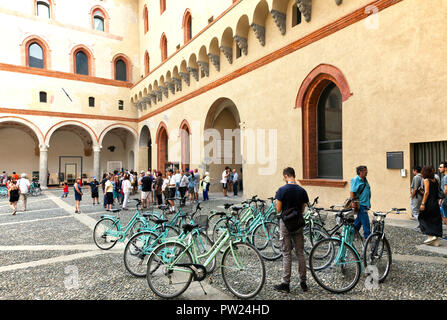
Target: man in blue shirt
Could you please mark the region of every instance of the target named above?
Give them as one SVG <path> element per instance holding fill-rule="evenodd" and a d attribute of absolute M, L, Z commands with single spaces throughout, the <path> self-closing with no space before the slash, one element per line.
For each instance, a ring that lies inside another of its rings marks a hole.
<path fill-rule="evenodd" d="M 357 212 L 357 217 L 354 223 L 354 227 L 358 230 L 360 229 L 361 224 L 363 228 L 363 236 L 365 240 L 370 234 L 370 223 L 368 213 L 368 211 L 371 207 L 370 201 L 371 195 L 371 191 L 370 186 L 366 178 L 368 171 L 366 166 L 360 166 L 356 168 L 357 176 L 352 179 L 351 181 L 350 196 L 351 200 L 359 199 L 358 200 L 360 204 L 360 209 L 358 213 Z M 352 201 L 353 208 L 356 202 Z"/>

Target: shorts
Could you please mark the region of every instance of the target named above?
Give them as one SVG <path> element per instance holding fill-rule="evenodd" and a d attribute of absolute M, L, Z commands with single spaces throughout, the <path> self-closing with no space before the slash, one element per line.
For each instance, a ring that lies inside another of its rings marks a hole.
<path fill-rule="evenodd" d="M 107 192 L 106 195 L 106 204 L 111 205 L 113 204 L 113 198 L 114 200 L 113 193 L 114 192 Z"/>
<path fill-rule="evenodd" d="M 99 191 L 95 191 L 91 193 L 91 197 L 94 198 L 98 198 L 99 197 L 98 192 Z"/>
<path fill-rule="evenodd" d="M 194 192 L 197 193 L 198 193 L 199 189 L 199 185 L 195 185 L 194 188 Z"/>
<path fill-rule="evenodd" d="M 188 187 L 188 193 L 191 193 L 189 194 L 194 193 L 194 187 Z"/>
<path fill-rule="evenodd" d="M 175 196 L 176 188 L 169 188 L 169 198 L 174 198 Z"/>
<path fill-rule="evenodd" d="M 145 192 L 147 191 L 141 191 L 141 199 L 144 200 L 148 199 L 149 195 L 149 191 Z"/>
<path fill-rule="evenodd" d="M 82 195 L 79 193 L 75 192 L 75 201 L 82 201 Z"/>
<path fill-rule="evenodd" d="M 222 183 L 223 189 L 226 190 L 228 186 L 227 187 L 227 183 Z"/>

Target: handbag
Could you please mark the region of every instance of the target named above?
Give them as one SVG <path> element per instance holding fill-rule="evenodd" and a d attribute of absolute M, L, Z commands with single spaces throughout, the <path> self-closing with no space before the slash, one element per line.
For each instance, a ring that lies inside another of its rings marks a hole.
<path fill-rule="evenodd" d="M 358 195 L 359 196 L 355 195 L 354 199 L 349 198 L 345 200 L 345 202 L 343 206 L 344 209 L 351 209 L 351 208 L 355 211 L 353 212 L 358 212 L 360 209 L 360 203 L 359 198 L 360 196 L 363 192 L 366 187 L 366 183 L 365 182 L 361 191 Z M 352 206 L 352 203 L 354 203 L 354 206 Z"/>
<path fill-rule="evenodd" d="M 297 231 L 305 226 L 305 221 L 303 216 L 299 209 L 295 208 L 290 208 L 282 211 L 281 216 L 282 221 L 283 220 L 284 224 L 289 232 L 293 233 Z"/>

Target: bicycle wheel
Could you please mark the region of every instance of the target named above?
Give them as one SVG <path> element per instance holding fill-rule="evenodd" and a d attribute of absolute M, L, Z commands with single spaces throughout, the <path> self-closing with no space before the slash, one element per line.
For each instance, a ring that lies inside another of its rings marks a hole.
<path fill-rule="evenodd" d="M 226 218 L 222 218 L 214 225 L 212 233 L 212 242 L 215 243 L 221 235 L 222 233 L 226 231 Z"/>
<path fill-rule="evenodd" d="M 192 259 L 190 254 L 183 245 L 176 242 L 167 242 L 156 247 L 150 256 L 147 267 L 146 279 L 151 290 L 158 296 L 164 298 L 173 298 L 179 296 L 187 289 L 191 282 L 193 275 L 191 270 L 187 267 L 179 266 L 179 264 L 192 264 Z"/>
<path fill-rule="evenodd" d="M 328 238 L 330 237 L 328 233 L 325 230 L 318 227 L 314 227 L 310 228 L 309 226 L 306 226 L 303 231 L 304 241 L 304 252 L 306 260 L 306 266 L 308 269 L 310 268 L 309 263 L 309 259 L 310 253 L 314 245 L 315 244 L 319 241 L 323 239 Z M 330 249 L 326 252 L 319 252 L 322 256 L 323 257 L 330 253 Z M 311 230 L 312 228 L 312 232 L 311 234 Z"/>
<path fill-rule="evenodd" d="M 361 262 L 359 257 L 352 247 L 346 244 L 342 245 L 342 243 L 339 239 L 329 238 L 328 239 L 324 239 L 315 244 L 310 253 L 309 262 L 312 275 L 315 280 L 320 286 L 329 291 L 335 293 L 341 293 L 349 291 L 356 285 L 360 278 L 361 268 Z"/>
<path fill-rule="evenodd" d="M 137 277 L 145 277 L 147 270 L 147 265 L 146 261 L 149 253 L 153 251 L 157 244 L 158 235 L 153 232 L 149 231 L 145 231 L 136 234 L 131 237 L 126 245 L 124 252 L 124 264 L 127 270 L 133 275 Z"/>
<path fill-rule="evenodd" d="M 141 232 L 143 229 L 145 225 L 142 221 L 137 220 L 137 222 L 136 220 L 126 236 L 127 237 L 130 239 L 133 236 L 139 232 Z"/>
<path fill-rule="evenodd" d="M 378 278 L 379 283 L 383 283 L 388 275 L 391 268 L 392 260 L 392 255 L 389 243 L 387 239 L 384 236 L 383 238 L 381 233 L 375 233 L 370 235 L 366 241 L 363 252 L 363 256 L 364 268 L 365 268 L 369 265 L 373 265 L 377 267 L 379 279 Z"/>
<path fill-rule="evenodd" d="M 203 231 L 193 230 L 192 239 L 196 247 L 198 257 L 205 254 L 209 252 L 213 245 L 213 243 L 209 238 Z M 211 273 L 215 270 L 216 264 L 216 258 L 215 256 L 207 267 L 206 266 L 207 273 Z M 209 256 L 198 259 L 198 263 L 203 265 L 206 261 L 208 257 Z"/>
<path fill-rule="evenodd" d="M 265 282 L 265 267 L 264 262 L 260 254 L 253 246 L 246 243 L 238 242 L 240 243 L 232 243 L 225 251 L 222 258 L 221 273 L 226 287 L 236 296 L 242 299 L 248 299 L 257 295 L 262 288 Z"/>
<path fill-rule="evenodd" d="M 266 222 L 261 224 L 256 227 L 252 234 L 251 241 L 253 245 L 259 252 L 263 258 L 267 260 L 272 261 L 279 259 L 282 255 L 280 242 L 280 238 L 279 225 L 275 223 L 271 222 Z"/>
<path fill-rule="evenodd" d="M 208 236 L 209 236 L 212 241 L 212 232 L 215 225 L 219 220 L 223 218 L 221 215 L 222 214 L 213 213 L 215 214 L 210 215 L 208 219 Z"/>
<path fill-rule="evenodd" d="M 112 248 L 120 238 L 117 236 L 118 232 L 118 228 L 114 220 L 107 218 L 101 218 L 96 224 L 93 231 L 93 239 L 95 243 L 100 249 L 104 250 L 108 250 Z"/>

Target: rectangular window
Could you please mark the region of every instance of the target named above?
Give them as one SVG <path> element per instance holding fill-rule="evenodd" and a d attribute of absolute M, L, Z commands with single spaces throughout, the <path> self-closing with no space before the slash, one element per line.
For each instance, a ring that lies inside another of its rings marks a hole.
<path fill-rule="evenodd" d="M 39 99 L 41 103 L 47 103 L 47 93 L 42 91 L 39 94 Z"/>
<path fill-rule="evenodd" d="M 95 98 L 93 97 L 89 97 L 89 107 L 94 107 L 95 105 Z"/>
<path fill-rule="evenodd" d="M 296 4 L 293 7 L 292 28 L 293 27 L 300 24 L 302 20 L 302 14 L 300 10 Z"/>
<path fill-rule="evenodd" d="M 119 100 L 119 110 L 123 110 L 123 100 Z"/>

